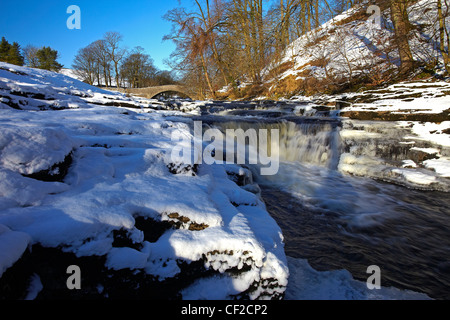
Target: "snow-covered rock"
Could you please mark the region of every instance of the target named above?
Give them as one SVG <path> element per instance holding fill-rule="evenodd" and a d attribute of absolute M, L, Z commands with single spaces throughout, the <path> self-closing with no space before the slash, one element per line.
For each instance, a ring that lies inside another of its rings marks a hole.
<path fill-rule="evenodd" d="M 20 258 L 27 248 L 30 241 L 31 240 L 29 235 L 25 233 L 10 230 L 9 228 L 1 224 L 0 225 L 0 276 Z"/>

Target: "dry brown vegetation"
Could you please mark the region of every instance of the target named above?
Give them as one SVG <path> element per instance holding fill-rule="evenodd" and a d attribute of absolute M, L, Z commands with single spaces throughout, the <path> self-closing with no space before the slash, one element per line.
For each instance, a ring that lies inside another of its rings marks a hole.
<path fill-rule="evenodd" d="M 354 27 L 371 16 L 365 3 L 356 9 L 352 15 L 335 22 L 327 33 L 321 32 L 320 25 L 342 11 L 360 4 L 360 0 L 329 2 L 325 0 L 282 0 L 268 9 L 262 0 L 195 0 L 191 12 L 184 8 L 172 9 L 165 18 L 173 23 L 174 31 L 167 39 L 173 40 L 177 46 L 173 62 L 184 74 L 183 83 L 195 91 L 194 96 L 201 98 L 228 99 L 247 99 L 258 95 L 272 98 L 285 97 L 298 94 L 333 93 L 376 87 L 397 81 L 408 80 L 417 73 L 418 67 L 424 68 L 427 60 L 413 61 L 413 56 L 407 37 L 413 35 L 428 43 L 440 43 L 440 55 L 448 60 L 448 49 L 449 37 L 444 18 L 448 13 L 447 9 L 439 11 L 439 5 L 448 4 L 445 0 L 437 0 L 439 14 L 432 23 L 439 25 L 439 30 L 429 39 L 425 39 L 418 27 L 413 29 L 405 10 L 416 1 L 406 3 L 402 0 L 376 0 L 372 3 L 380 7 L 384 18 L 391 20 L 394 28 L 388 34 L 381 32 L 374 37 L 371 44 L 355 44 L 358 39 L 354 34 Z M 290 42 L 304 35 L 310 38 L 296 55 L 308 54 L 312 59 L 304 65 L 296 69 L 294 60 L 283 61 Z M 364 52 L 364 45 L 370 46 L 371 56 Z M 227 85 L 230 89 L 228 93 L 217 92 Z M 356 58 L 355 50 L 361 50 L 361 59 Z M 276 65 L 267 73 L 266 65 Z M 433 66 L 427 69 L 433 69 L 439 63 L 436 58 Z M 242 82 L 251 83 L 245 87 L 238 86 Z M 347 45 L 347 41 L 353 37 L 355 42 Z M 294 71 L 292 75 L 284 76 L 288 70 Z M 436 57 L 437 50 L 427 56 Z M 425 70 L 418 77 L 426 77 Z M 334 40 L 328 43 L 331 34 Z M 277 65 L 276 61 L 284 62 Z"/>

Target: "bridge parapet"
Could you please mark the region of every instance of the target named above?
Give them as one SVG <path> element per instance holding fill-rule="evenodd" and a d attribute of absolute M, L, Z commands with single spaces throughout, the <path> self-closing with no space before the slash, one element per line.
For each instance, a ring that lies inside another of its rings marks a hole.
<path fill-rule="evenodd" d="M 186 89 L 184 86 L 178 85 L 165 85 L 161 86 L 158 86 L 142 88 L 135 88 L 125 89 L 125 92 L 128 93 L 137 95 L 142 96 L 146 98 L 152 99 L 153 98 L 159 94 L 166 92 L 177 92 L 182 94 L 186 96 L 190 96 L 186 93 Z"/>

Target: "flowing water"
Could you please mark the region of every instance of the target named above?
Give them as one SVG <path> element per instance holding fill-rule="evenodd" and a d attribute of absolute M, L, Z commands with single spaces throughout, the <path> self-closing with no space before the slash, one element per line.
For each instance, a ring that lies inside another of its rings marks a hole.
<path fill-rule="evenodd" d="M 354 278 L 364 281 L 368 278 L 367 266 L 378 265 L 382 272 L 381 283 L 383 287 L 395 287 L 424 293 L 434 299 L 450 299 L 450 198 L 446 192 L 417 190 L 373 178 L 374 171 L 370 162 L 360 172 L 371 172 L 372 177 L 358 177 L 341 173 L 339 166 L 340 157 L 345 151 L 360 155 L 369 154 L 380 157 L 392 163 L 407 159 L 410 155 L 401 142 L 406 133 L 390 124 L 370 123 L 351 123 L 366 128 L 355 138 L 346 139 L 341 128 L 350 125 L 337 118 L 321 117 L 293 117 L 282 110 L 262 111 L 236 110 L 222 112 L 222 116 L 210 117 L 203 115 L 202 119 L 223 131 L 230 128 L 278 129 L 280 133 L 280 168 L 275 176 L 258 176 L 258 170 L 254 170 L 256 182 L 260 185 L 262 197 L 269 211 L 283 231 L 286 253 L 289 257 L 306 259 L 313 268 L 321 271 L 343 269 L 349 270 Z"/>

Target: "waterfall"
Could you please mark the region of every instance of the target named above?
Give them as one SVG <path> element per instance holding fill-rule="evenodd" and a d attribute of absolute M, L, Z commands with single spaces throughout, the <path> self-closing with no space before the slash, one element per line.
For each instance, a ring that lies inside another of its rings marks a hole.
<path fill-rule="evenodd" d="M 280 120 L 275 122 L 265 121 L 234 121 L 215 123 L 213 124 L 223 132 L 229 129 L 241 129 L 245 131 L 249 129 L 266 129 L 269 133 L 273 130 L 278 130 L 279 134 L 279 157 L 280 161 L 300 162 L 322 166 L 331 169 L 337 169 L 338 166 L 341 149 L 338 121 L 305 121 L 301 122 L 297 121 Z M 249 145 L 256 150 L 257 146 Z"/>

